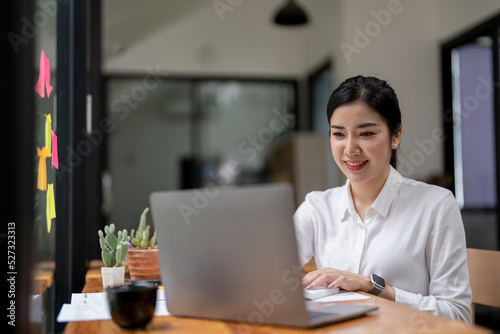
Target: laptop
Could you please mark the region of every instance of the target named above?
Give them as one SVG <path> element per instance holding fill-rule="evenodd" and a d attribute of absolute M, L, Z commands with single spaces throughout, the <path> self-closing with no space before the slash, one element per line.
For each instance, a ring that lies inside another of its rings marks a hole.
<path fill-rule="evenodd" d="M 242 326 L 250 324 L 260 324 L 308 328 L 341 321 L 362 316 L 378 308 L 377 306 L 340 303 L 330 303 L 328 307 L 317 310 L 318 303 L 307 302 L 304 298 L 293 220 L 295 208 L 292 185 L 279 183 L 227 188 L 211 188 L 158 192 L 151 193 L 150 200 L 153 223 L 157 234 L 161 272 L 169 312 L 176 316 L 203 318 L 237 322 Z"/>

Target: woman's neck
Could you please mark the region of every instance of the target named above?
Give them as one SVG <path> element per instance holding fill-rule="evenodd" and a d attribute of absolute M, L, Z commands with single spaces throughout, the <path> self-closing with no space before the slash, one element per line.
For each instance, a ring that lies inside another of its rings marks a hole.
<path fill-rule="evenodd" d="M 390 172 L 390 168 L 388 168 L 386 174 L 385 172 L 385 177 L 380 177 L 369 182 L 365 183 L 350 183 L 350 188 L 354 206 L 360 217 L 364 221 L 367 208 L 372 205 L 381 191 L 388 177 Z"/>

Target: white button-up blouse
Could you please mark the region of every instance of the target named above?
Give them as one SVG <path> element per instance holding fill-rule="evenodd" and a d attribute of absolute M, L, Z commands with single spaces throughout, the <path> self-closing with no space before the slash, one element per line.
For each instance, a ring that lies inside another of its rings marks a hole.
<path fill-rule="evenodd" d="M 470 323 L 472 298 L 468 271 L 465 235 L 460 210 L 452 193 L 446 189 L 402 177 L 395 169 L 391 167 L 390 174 L 382 190 L 374 202 L 367 210 L 365 220 L 361 220 L 354 207 L 348 180 L 344 186 L 321 191 L 310 192 L 295 213 L 294 220 L 301 264 L 305 265 L 313 256 L 319 269 L 329 267 L 369 276 L 374 273 L 384 278 L 387 283 L 396 289 L 396 302 L 408 305 L 415 308 L 455 319 L 460 319 Z"/>

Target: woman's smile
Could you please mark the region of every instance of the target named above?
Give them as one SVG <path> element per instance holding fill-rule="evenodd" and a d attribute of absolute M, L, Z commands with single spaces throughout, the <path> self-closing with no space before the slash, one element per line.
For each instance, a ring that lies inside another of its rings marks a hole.
<path fill-rule="evenodd" d="M 345 160 L 346 166 L 350 171 L 358 171 L 362 169 L 368 162 L 368 160 L 360 161 Z"/>

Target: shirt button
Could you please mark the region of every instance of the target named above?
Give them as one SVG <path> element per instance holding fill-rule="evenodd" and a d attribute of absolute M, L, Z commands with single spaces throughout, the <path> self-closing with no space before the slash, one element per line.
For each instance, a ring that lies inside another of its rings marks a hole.
<path fill-rule="evenodd" d="M 361 257 L 360 256 L 360 253 L 359 252 L 355 252 L 354 256 L 357 258 Z"/>

